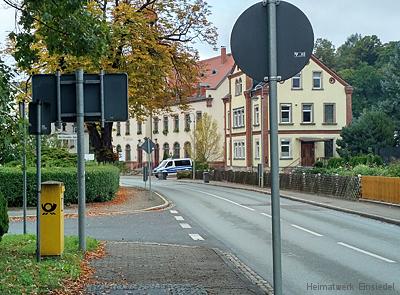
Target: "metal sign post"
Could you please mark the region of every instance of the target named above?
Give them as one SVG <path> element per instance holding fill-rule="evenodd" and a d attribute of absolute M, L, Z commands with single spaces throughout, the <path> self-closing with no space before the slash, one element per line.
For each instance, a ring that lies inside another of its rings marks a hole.
<path fill-rule="evenodd" d="M 308 62 L 313 50 L 314 36 L 311 24 L 303 12 L 293 5 L 282 0 L 265 0 L 255 4 L 242 13 L 234 25 L 231 36 L 231 48 L 236 63 L 243 72 L 256 81 L 267 81 L 269 85 L 270 143 L 271 147 L 270 151 L 271 174 L 272 178 L 271 185 L 272 229 L 273 267 L 274 295 L 282 295 L 281 239 L 280 222 L 279 169 L 277 93 L 277 81 L 289 79 L 300 72 Z M 262 158 L 262 163 L 266 160 Z"/>
<path fill-rule="evenodd" d="M 265 78 L 268 80 L 270 89 L 269 102 L 270 106 L 269 110 L 270 116 L 270 137 L 271 159 L 271 196 L 272 218 L 272 236 L 273 258 L 273 268 L 274 294 L 278 295 L 282 295 L 282 277 L 281 254 L 281 240 L 280 217 L 280 204 L 279 181 L 279 162 L 278 139 L 277 89 L 278 74 L 277 71 L 277 37 L 276 14 L 276 10 L 277 0 L 264 0 L 264 6 L 267 2 L 268 18 L 268 26 L 269 30 L 268 34 L 269 59 L 269 76 Z"/>
<path fill-rule="evenodd" d="M 36 147 L 36 177 L 37 195 L 37 199 L 36 218 L 37 222 L 36 223 L 36 259 L 39 263 L 41 259 L 40 246 L 40 216 L 41 194 L 41 126 L 41 103 L 39 100 L 36 104 L 37 114 L 37 119 L 36 117 L 37 122 Z"/>
<path fill-rule="evenodd" d="M 22 161 L 23 183 L 23 234 L 27 233 L 26 225 L 27 219 L 27 177 L 26 156 L 26 108 L 25 101 L 21 101 L 23 102 L 20 102 L 20 116 L 22 120 L 23 138 L 23 142 Z"/>
<path fill-rule="evenodd" d="M 86 252 L 86 245 L 85 222 L 86 201 L 85 190 L 85 171 L 84 148 L 84 110 L 83 71 L 84 70 L 80 69 L 76 71 L 76 114 L 77 132 L 77 136 L 78 176 L 78 222 L 79 244 L 79 249 Z"/>

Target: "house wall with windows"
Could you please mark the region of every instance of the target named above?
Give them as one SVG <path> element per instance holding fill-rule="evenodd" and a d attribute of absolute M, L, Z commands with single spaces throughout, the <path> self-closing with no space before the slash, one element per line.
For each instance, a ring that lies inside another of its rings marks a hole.
<path fill-rule="evenodd" d="M 221 156 L 213 161 L 215 165 L 224 166 L 224 106 L 223 99 L 229 92 L 229 83 L 228 75 L 231 74 L 234 64 L 232 55 L 226 53 L 226 48 L 222 47 L 219 56 L 200 61 L 202 72 L 196 95 L 192 97 L 188 98 L 187 108 L 183 110 L 178 105 L 172 106 L 170 112 L 161 112 L 147 119 L 140 123 L 134 118 L 130 119 L 128 125 L 126 122 L 114 123 L 113 134 L 113 144 L 115 151 L 119 152 L 120 160 L 127 162 L 131 168 L 135 168 L 142 167 L 143 163 L 147 162 L 147 154 L 139 148 L 143 142 L 145 137 L 150 137 L 157 146 L 152 156 L 152 162 L 157 164 L 164 158 L 164 154 L 176 158 L 190 157 L 193 149 L 193 133 L 195 122 L 199 121 L 204 113 L 206 113 L 216 120 L 218 125 L 218 129 L 221 135 L 221 142 L 220 144 Z"/>
<path fill-rule="evenodd" d="M 340 136 L 341 129 L 351 122 L 352 116 L 351 103 L 352 87 L 331 70 L 319 61 L 316 57 L 312 56 L 309 63 L 299 74 L 292 78 L 278 83 L 279 156 L 280 160 L 279 166 L 282 168 L 298 166 L 312 166 L 317 160 L 324 160 L 337 155 L 336 150 L 336 141 Z M 268 93 L 268 85 L 260 84 L 256 85 L 245 76 L 237 67 L 230 77 L 231 85 L 230 99 L 225 100 L 226 118 L 226 147 L 225 156 L 227 160 L 227 166 L 236 169 L 252 169 L 262 162 L 262 149 L 264 152 L 264 165 L 269 166 L 269 154 L 270 148 L 269 144 Z M 229 144 L 238 140 L 245 142 L 245 158 L 238 159 L 235 155 L 235 145 Z M 244 116 L 240 122 L 244 121 L 245 125 L 235 129 L 235 110 L 244 109 Z M 235 84 L 239 77 L 247 84 L 242 90 L 242 94 L 237 95 Z M 265 114 L 263 124 L 261 124 L 261 113 Z M 263 126 L 263 139 L 261 135 L 261 125 Z"/>

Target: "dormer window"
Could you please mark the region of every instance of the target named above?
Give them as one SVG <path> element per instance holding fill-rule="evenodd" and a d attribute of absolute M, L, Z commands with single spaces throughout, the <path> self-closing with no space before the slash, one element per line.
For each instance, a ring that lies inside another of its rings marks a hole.
<path fill-rule="evenodd" d="M 235 95 L 237 96 L 241 94 L 242 94 L 242 80 L 243 79 L 239 78 L 235 80 Z"/>

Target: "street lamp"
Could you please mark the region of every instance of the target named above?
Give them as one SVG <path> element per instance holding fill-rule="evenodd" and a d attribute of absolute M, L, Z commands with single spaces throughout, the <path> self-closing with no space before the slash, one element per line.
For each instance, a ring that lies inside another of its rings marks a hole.
<path fill-rule="evenodd" d="M 260 168 L 261 172 L 260 183 L 260 187 L 263 188 L 264 186 L 264 160 L 265 162 L 264 148 L 263 143 L 264 145 L 264 121 L 263 102 L 264 97 L 263 95 L 264 87 L 267 83 L 262 82 L 258 84 L 251 90 L 254 92 L 261 89 L 261 101 L 260 105 L 261 107 L 260 112 L 260 116 L 261 124 L 260 122 L 261 136 L 261 141 L 260 146 L 261 150 L 260 155 L 261 161 Z"/>

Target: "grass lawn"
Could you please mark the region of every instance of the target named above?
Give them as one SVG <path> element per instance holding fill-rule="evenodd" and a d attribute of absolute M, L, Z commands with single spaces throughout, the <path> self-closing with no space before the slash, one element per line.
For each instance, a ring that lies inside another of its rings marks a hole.
<path fill-rule="evenodd" d="M 0 244 L 0 294 L 46 294 L 53 290 L 60 288 L 63 284 L 65 279 L 74 280 L 78 279 L 81 272 L 80 264 L 84 254 L 78 250 L 79 241 L 77 237 L 65 237 L 65 247 L 64 254 L 60 257 L 43 258 L 41 262 L 37 264 L 35 255 L 36 247 L 36 236 L 32 235 L 4 235 Z M 88 237 L 87 242 L 87 251 L 95 250 L 99 245 L 98 241 Z"/>

